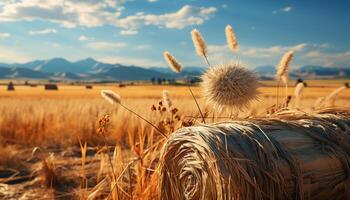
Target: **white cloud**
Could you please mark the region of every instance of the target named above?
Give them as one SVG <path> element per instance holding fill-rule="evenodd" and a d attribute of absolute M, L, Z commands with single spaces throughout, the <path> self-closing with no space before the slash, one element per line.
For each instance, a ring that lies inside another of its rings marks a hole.
<path fill-rule="evenodd" d="M 9 33 L 0 33 L 0 38 L 2 38 L 2 39 L 11 37 L 11 34 Z"/>
<path fill-rule="evenodd" d="M 123 48 L 127 46 L 127 44 L 123 42 L 113 42 L 115 43 L 111 42 L 90 42 L 92 43 L 88 43 L 87 46 L 88 48 L 96 50 L 107 50 Z"/>
<path fill-rule="evenodd" d="M 82 35 L 77 39 L 80 41 L 86 41 L 90 39 L 90 38 L 84 35 Z"/>
<path fill-rule="evenodd" d="M 239 54 L 247 57 L 262 58 L 270 58 L 275 56 L 280 55 L 290 50 L 294 51 L 295 52 L 299 52 L 305 49 L 308 45 L 307 43 L 296 44 L 298 45 L 288 46 L 282 46 L 278 45 L 269 47 L 248 47 L 246 46 L 240 47 L 240 52 Z M 210 45 L 208 50 L 214 54 L 224 54 L 231 53 L 227 45 Z"/>
<path fill-rule="evenodd" d="M 30 36 L 31 35 L 42 35 L 46 34 L 57 33 L 57 30 L 55 29 L 45 29 L 41 30 L 37 30 L 35 31 L 33 30 L 28 32 Z"/>
<path fill-rule="evenodd" d="M 350 66 L 350 51 L 334 53 L 329 53 L 317 50 L 312 50 L 314 51 L 307 52 L 305 55 L 305 57 L 309 59 L 313 64 L 328 66 Z"/>
<path fill-rule="evenodd" d="M 286 6 L 288 7 L 280 8 L 282 9 L 272 11 L 273 14 L 277 14 L 279 12 L 291 12 L 293 8 L 292 6 Z"/>
<path fill-rule="evenodd" d="M 151 3 L 159 1 L 157 0 L 146 0 Z"/>
<path fill-rule="evenodd" d="M 164 66 L 164 63 L 165 62 L 152 59 L 144 58 L 131 57 L 115 56 L 109 56 L 105 57 L 101 57 L 97 58 L 99 60 L 103 62 L 110 63 L 117 63 L 127 65 L 134 65 L 144 67 L 148 67 L 153 66 L 157 67 Z"/>
<path fill-rule="evenodd" d="M 0 10 L 0 21 L 24 21 L 43 20 L 58 23 L 68 28 L 72 28 L 79 25 L 79 26 L 94 27 L 103 25 L 116 19 L 120 14 L 120 12 L 108 11 L 108 8 L 117 6 L 119 1 L 107 0 L 103 0 L 99 1 L 95 0 L 20 0 L 6 3 Z"/>
<path fill-rule="evenodd" d="M 136 46 L 136 49 L 139 50 L 143 50 L 151 48 L 151 47 L 152 46 L 148 45 L 144 44 L 146 45 L 140 45 Z"/>
<path fill-rule="evenodd" d="M 336 66 L 350 66 L 350 51 L 341 52 L 335 53 L 329 52 L 329 45 L 323 44 L 315 44 L 301 43 L 296 45 L 286 46 L 278 45 L 267 47 L 241 46 L 238 54 L 232 54 L 227 45 L 209 45 L 209 59 L 212 64 L 216 64 L 225 62 L 229 62 L 233 59 L 237 59 L 237 55 L 239 59 L 240 63 L 244 62 L 250 67 L 254 67 L 260 65 L 273 65 L 278 63 L 284 53 L 290 50 L 294 51 L 294 56 L 292 64 L 292 68 L 298 67 L 304 65 Z"/>
<path fill-rule="evenodd" d="M 136 35 L 138 32 L 139 31 L 133 30 L 121 30 L 120 33 L 120 35 Z"/>
<path fill-rule="evenodd" d="M 202 24 L 212 16 L 218 10 L 214 7 L 199 7 L 201 8 L 190 6 L 191 5 L 186 5 L 177 11 L 172 13 L 167 13 L 159 15 L 139 13 L 117 20 L 116 25 L 126 30 L 131 31 L 129 30 L 135 31 L 139 29 L 143 25 L 149 26 L 151 25 L 156 26 L 162 28 L 167 28 L 182 29 L 187 26 L 198 25 Z"/>
<path fill-rule="evenodd" d="M 292 10 L 292 6 L 288 6 L 279 10 L 285 12 L 290 12 Z"/>
<path fill-rule="evenodd" d="M 159 14 L 147 14 L 140 12 L 134 15 L 120 17 L 122 16 L 123 5 L 127 0 L 18 0 L 16 1 L 9 1 L 0 6 L 0 21 L 28 21 L 41 20 L 59 24 L 67 28 L 73 28 L 77 26 L 90 27 L 96 27 L 109 24 L 124 29 L 119 33 L 124 35 L 137 34 L 138 29 L 142 26 L 156 26 L 162 28 L 172 28 L 181 29 L 187 26 L 202 24 L 218 11 L 215 7 L 198 7 L 186 5 L 174 12 Z"/>

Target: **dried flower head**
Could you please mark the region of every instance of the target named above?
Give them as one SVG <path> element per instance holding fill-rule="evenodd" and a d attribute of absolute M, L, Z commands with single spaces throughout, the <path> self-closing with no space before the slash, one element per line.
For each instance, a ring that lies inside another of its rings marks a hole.
<path fill-rule="evenodd" d="M 293 55 L 293 51 L 288 51 L 288 52 L 284 54 L 277 68 L 277 72 L 276 75 L 278 79 L 283 81 L 284 84 L 287 84 L 288 78 L 288 72 L 289 64 L 292 59 Z"/>
<path fill-rule="evenodd" d="M 249 70 L 234 63 L 226 64 L 218 65 L 208 69 L 203 75 L 202 78 L 203 79 L 202 86 L 203 91 L 208 103 L 212 105 L 220 110 L 233 108 L 238 109 L 246 108 L 252 100 L 257 99 L 257 97 L 259 84 L 255 73 Z"/>
<path fill-rule="evenodd" d="M 163 90 L 162 95 L 162 100 L 164 104 L 166 107 L 167 109 L 168 107 L 169 111 L 172 105 L 171 98 L 170 100 L 169 94 L 167 90 Z"/>
<path fill-rule="evenodd" d="M 110 103 L 113 104 L 119 104 L 121 103 L 121 99 L 120 95 L 117 94 L 111 90 L 101 90 L 101 96 Z"/>
<path fill-rule="evenodd" d="M 191 34 L 194 46 L 195 46 L 196 52 L 198 56 L 207 56 L 207 46 L 204 39 L 203 38 L 201 34 L 197 29 L 193 29 L 191 32 Z"/>
<path fill-rule="evenodd" d="M 152 105 L 151 107 L 151 111 L 156 111 L 157 109 L 155 105 Z"/>
<path fill-rule="evenodd" d="M 237 52 L 239 49 L 238 42 L 237 40 L 233 29 L 232 26 L 228 25 L 227 25 L 225 29 L 225 32 L 228 46 L 231 50 L 233 52 Z"/>
<path fill-rule="evenodd" d="M 178 62 L 175 57 L 171 55 L 168 51 L 165 51 L 163 54 L 164 58 L 168 64 L 169 66 L 174 72 L 179 73 L 181 72 L 182 68 L 182 67 L 181 63 Z"/>

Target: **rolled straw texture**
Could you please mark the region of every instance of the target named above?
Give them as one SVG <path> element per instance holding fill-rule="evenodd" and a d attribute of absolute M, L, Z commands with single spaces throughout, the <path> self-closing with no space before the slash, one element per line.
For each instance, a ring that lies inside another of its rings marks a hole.
<path fill-rule="evenodd" d="M 263 118 L 240 121 L 227 122 L 183 128 L 173 133 L 163 148 L 160 161 L 160 185 L 161 197 L 166 200 L 175 199 L 225 199 L 248 200 L 283 199 L 310 199 L 314 200 L 329 199 L 349 199 L 350 173 L 350 110 L 323 110 L 311 115 L 306 115 L 296 111 L 285 111 L 268 119 Z"/>

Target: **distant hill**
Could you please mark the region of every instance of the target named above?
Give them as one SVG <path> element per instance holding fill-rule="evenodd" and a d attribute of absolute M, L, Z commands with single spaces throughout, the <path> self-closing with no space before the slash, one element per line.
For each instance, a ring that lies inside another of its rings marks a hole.
<path fill-rule="evenodd" d="M 0 78 L 3 79 L 22 79 L 20 78 L 29 79 L 48 79 L 50 75 L 46 73 L 39 71 L 35 71 L 31 69 L 25 68 L 17 68 L 0 67 Z"/>
<path fill-rule="evenodd" d="M 0 63 L 0 79 L 32 79 L 55 80 L 66 80 L 103 81 L 150 80 L 153 78 L 172 79 L 176 79 L 192 77 L 199 77 L 205 69 L 200 67 L 185 67 L 180 74 L 174 73 L 167 67 L 154 67 L 146 68 L 135 66 L 127 66 L 119 64 L 111 64 L 100 62 L 92 58 L 88 58 L 74 62 L 71 62 L 63 58 L 55 58 L 47 60 L 36 60 L 25 63 L 15 63 L 11 64 L 5 63 Z M 298 78 L 298 77 L 306 79 L 311 78 L 325 78 L 350 77 L 350 67 L 346 68 L 333 68 L 321 66 L 303 66 L 298 69 L 291 70 L 290 73 L 291 78 Z M 275 66 L 269 65 L 255 67 L 255 71 L 261 79 L 266 80 L 273 79 L 276 71 Z"/>
<path fill-rule="evenodd" d="M 92 58 L 88 58 L 74 62 L 71 62 L 63 58 L 55 58 L 48 60 L 38 60 L 25 63 L 16 63 L 12 64 L 0 63 L 0 79 L 35 79 L 58 80 L 56 81 L 63 80 L 108 81 L 124 81 L 129 80 L 133 81 L 138 80 L 150 80 L 154 78 L 170 79 L 187 77 L 200 75 L 199 68 L 189 68 L 189 71 L 185 71 L 179 74 L 170 71 L 167 67 L 161 68 L 144 68 L 136 66 L 126 66 L 119 64 L 110 64 L 97 61 Z"/>
<path fill-rule="evenodd" d="M 95 76 L 96 78 L 106 80 L 118 80 L 122 81 L 129 80 L 135 81 L 133 80 L 150 80 L 153 78 L 174 78 L 174 75 L 167 74 L 149 69 L 147 69 L 139 67 L 132 66 L 128 67 L 124 66 L 117 66 L 119 67 L 114 67 L 109 69 L 106 71 L 101 73 L 97 73 Z"/>
<path fill-rule="evenodd" d="M 318 78 L 320 79 L 325 78 L 337 78 L 339 77 L 350 78 L 350 67 L 346 68 L 334 67 L 316 66 L 306 65 L 308 66 L 303 66 L 297 69 L 292 70 L 291 69 L 289 73 L 290 77 L 295 78 L 313 79 Z M 260 66 L 256 68 L 255 69 L 256 73 L 261 77 L 263 77 L 263 79 L 272 79 L 275 75 L 276 71 L 276 67 L 274 66 Z"/>

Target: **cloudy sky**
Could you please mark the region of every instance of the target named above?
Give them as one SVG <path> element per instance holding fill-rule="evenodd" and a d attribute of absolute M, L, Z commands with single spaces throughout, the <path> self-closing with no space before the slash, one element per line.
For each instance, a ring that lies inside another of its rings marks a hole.
<path fill-rule="evenodd" d="M 55 57 L 63 57 L 73 61 L 89 57 L 105 62 L 144 66 L 165 66 L 162 56 L 163 51 L 168 50 L 186 66 L 205 66 L 203 60 L 195 55 L 190 35 L 191 29 L 196 28 L 202 33 L 209 47 L 209 60 L 213 63 L 227 62 L 235 59 L 251 68 L 262 65 L 276 65 L 284 51 L 293 50 L 295 54 L 292 67 L 298 67 L 302 65 L 320 65 L 332 67 L 350 67 L 350 2 L 345 0 L 324 1 L 308 0 L 303 1 L 273 0 L 252 0 L 248 1 L 238 0 L 106 0 L 0 0 L 0 62 L 23 62 L 36 59 L 49 59 Z M 240 45 L 240 51 L 237 56 L 227 50 L 224 29 L 227 24 L 231 24 L 234 28 Z"/>

